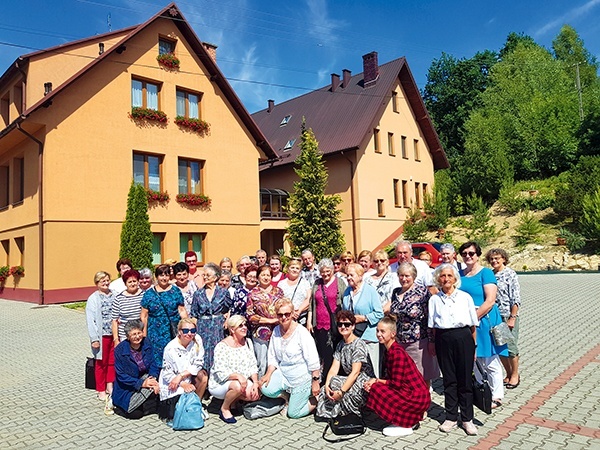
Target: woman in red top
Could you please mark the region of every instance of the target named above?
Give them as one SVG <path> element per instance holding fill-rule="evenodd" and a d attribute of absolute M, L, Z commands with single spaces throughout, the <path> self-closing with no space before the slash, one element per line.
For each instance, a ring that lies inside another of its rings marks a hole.
<path fill-rule="evenodd" d="M 406 436 L 412 434 L 413 428 L 423 417 L 430 405 L 431 399 L 428 386 L 413 361 L 403 348 L 396 341 L 396 316 L 387 314 L 378 324 L 376 334 L 379 342 L 387 348 L 385 368 L 386 379 L 373 378 L 364 384 L 364 389 L 369 393 L 366 406 L 391 425 L 383 429 L 383 434 L 387 436 Z"/>

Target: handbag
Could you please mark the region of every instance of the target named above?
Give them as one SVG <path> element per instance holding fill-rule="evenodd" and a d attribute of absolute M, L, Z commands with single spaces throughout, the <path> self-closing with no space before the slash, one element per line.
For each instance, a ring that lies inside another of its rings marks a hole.
<path fill-rule="evenodd" d="M 87 357 L 85 368 L 85 388 L 94 390 L 96 389 L 95 370 L 94 368 L 95 364 L 95 359 L 93 358 Z"/>
<path fill-rule="evenodd" d="M 257 401 L 246 403 L 243 407 L 243 414 L 246 419 L 251 420 L 272 416 L 278 414 L 285 406 L 285 400 L 281 398 L 271 398 L 264 396 Z"/>
<path fill-rule="evenodd" d="M 173 420 L 173 430 L 194 430 L 203 428 L 204 424 L 204 420 L 202 414 L 202 404 L 198 396 L 195 392 L 183 393 L 176 404 Z"/>
<path fill-rule="evenodd" d="M 365 426 L 362 418 L 354 413 L 351 413 L 346 415 L 331 418 L 325 428 L 322 434 L 322 438 L 328 442 L 333 443 L 344 441 L 358 437 L 365 433 Z M 345 437 L 338 437 L 337 439 L 333 439 L 326 436 L 328 428 L 329 430 L 330 428 L 334 435 L 339 436 L 347 436 Z"/>
<path fill-rule="evenodd" d="M 488 375 L 481 365 L 479 361 L 475 360 L 475 365 L 482 378 L 482 383 L 477 382 L 474 372 L 472 376 L 473 382 L 473 404 L 479 409 L 489 415 L 492 411 L 492 394 L 488 379 Z"/>
<path fill-rule="evenodd" d="M 497 325 L 491 328 L 491 332 L 494 342 L 496 346 L 502 346 L 506 344 L 514 342 L 514 337 L 511 331 L 506 322 L 502 322 Z"/>

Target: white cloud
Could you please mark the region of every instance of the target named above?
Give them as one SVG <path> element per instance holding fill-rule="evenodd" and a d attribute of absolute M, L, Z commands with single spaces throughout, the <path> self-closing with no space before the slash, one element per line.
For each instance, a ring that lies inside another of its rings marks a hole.
<path fill-rule="evenodd" d="M 534 32 L 533 35 L 534 38 L 538 38 L 568 22 L 570 22 L 588 13 L 591 9 L 600 4 L 600 0 L 590 0 L 583 5 L 573 8 L 557 18 L 547 23 Z"/>
<path fill-rule="evenodd" d="M 319 45 L 336 44 L 339 39 L 338 30 L 344 27 L 344 22 L 330 18 L 328 15 L 327 0 L 306 0 L 307 5 L 309 10 L 307 15 L 309 22 L 307 29 L 310 36 L 316 40 Z"/>

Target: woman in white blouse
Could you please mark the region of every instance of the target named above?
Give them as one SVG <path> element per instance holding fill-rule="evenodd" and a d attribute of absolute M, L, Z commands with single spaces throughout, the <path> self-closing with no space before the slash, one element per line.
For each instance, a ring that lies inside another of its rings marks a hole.
<path fill-rule="evenodd" d="M 246 319 L 240 315 L 233 315 L 227 321 L 227 327 L 229 331 L 229 335 L 216 345 L 214 352 L 214 362 L 210 372 L 209 385 L 209 392 L 215 397 L 223 400 L 219 416 L 225 423 L 233 424 L 237 422 L 231 411 L 232 404 L 238 400 L 247 401 L 255 401 L 259 399 L 258 378 L 258 372 L 257 361 L 249 339 L 246 339 L 247 331 Z"/>
<path fill-rule="evenodd" d="M 290 299 L 294 306 L 294 319 L 306 327 L 306 322 L 307 314 L 311 292 L 311 285 L 306 279 L 300 276 L 302 268 L 301 260 L 298 258 L 292 258 L 288 264 L 286 277 L 280 280 L 277 285 L 284 293 L 284 297 Z"/>
<path fill-rule="evenodd" d="M 389 258 L 387 252 L 380 250 L 374 254 L 373 262 L 375 266 L 375 271 L 370 273 L 368 271 L 364 276 L 364 281 L 374 287 L 379 295 L 384 313 L 388 313 L 390 309 L 392 294 L 395 289 L 400 287 L 399 279 L 397 275 L 389 270 Z"/>
<path fill-rule="evenodd" d="M 306 416 L 316 408 L 316 397 L 320 391 L 320 361 L 314 341 L 308 330 L 296 322 L 292 318 L 294 307 L 290 300 L 284 298 L 275 302 L 275 309 L 279 323 L 274 329 L 270 340 L 268 352 L 268 368 L 266 373 L 259 381 L 263 394 L 272 398 L 282 397 L 287 398 L 289 393 L 287 415 L 291 418 L 300 418 Z"/>

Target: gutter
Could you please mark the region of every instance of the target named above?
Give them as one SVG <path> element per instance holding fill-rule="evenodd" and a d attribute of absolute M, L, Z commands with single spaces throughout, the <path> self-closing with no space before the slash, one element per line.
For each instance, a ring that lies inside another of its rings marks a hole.
<path fill-rule="evenodd" d="M 39 148 L 38 153 L 38 220 L 39 242 L 39 304 L 44 305 L 44 237 L 43 194 L 43 156 L 44 146 L 43 142 L 39 140 L 22 128 L 20 122 L 18 122 L 15 127 L 27 137 L 37 143 Z"/>

